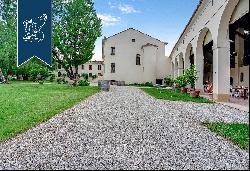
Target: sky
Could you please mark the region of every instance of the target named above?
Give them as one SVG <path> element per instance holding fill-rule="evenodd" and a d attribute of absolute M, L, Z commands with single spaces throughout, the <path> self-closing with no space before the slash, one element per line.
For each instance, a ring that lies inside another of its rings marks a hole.
<path fill-rule="evenodd" d="M 168 45 L 166 47 L 166 56 L 169 56 L 174 46 L 185 27 L 192 15 L 198 4 L 199 0 L 94 0 L 96 10 L 98 17 L 102 19 L 102 36 L 97 40 L 93 58 L 92 60 L 102 60 L 102 40 L 104 36 L 108 37 L 120 32 L 129 28 L 133 28 L 143 32 L 155 38 L 159 39 L 164 42 L 168 42 Z"/>

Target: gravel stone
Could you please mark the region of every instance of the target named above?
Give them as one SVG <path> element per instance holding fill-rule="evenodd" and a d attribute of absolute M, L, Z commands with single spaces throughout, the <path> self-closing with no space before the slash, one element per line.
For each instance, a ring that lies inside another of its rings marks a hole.
<path fill-rule="evenodd" d="M 143 91 L 133 87 L 115 87 L 111 86 L 110 92 L 102 92 L 95 95 L 80 103 L 74 107 L 31 129 L 26 132 L 0 144 L 0 170 L 23 169 L 34 170 L 45 170 L 51 169 L 56 170 L 67 169 L 86 169 L 90 170 L 95 169 L 102 170 L 121 169 L 125 170 L 130 169 L 143 169 L 147 170 L 156 169 L 194 169 L 205 170 L 212 169 L 249 170 L 249 152 L 241 149 L 229 141 L 211 132 L 205 127 L 201 125 L 201 122 L 230 122 L 248 123 L 249 114 L 220 104 L 203 104 L 179 102 L 174 102 L 162 100 L 158 100 L 148 95 Z"/>

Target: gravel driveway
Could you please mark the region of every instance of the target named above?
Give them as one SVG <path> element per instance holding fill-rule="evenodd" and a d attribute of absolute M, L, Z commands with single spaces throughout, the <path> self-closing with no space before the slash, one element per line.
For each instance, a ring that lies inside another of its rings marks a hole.
<path fill-rule="evenodd" d="M 178 102 L 172 102 L 154 99 L 139 89 L 131 87 L 112 87 L 110 92 L 102 92 L 77 105 L 73 108 L 64 112 L 48 121 L 6 142 L 0 143 L 0 170 L 5 169 L 119 169 L 226 169 L 249 169 L 249 153 L 239 148 L 223 138 L 216 135 L 200 124 L 203 121 L 248 122 L 248 113 L 217 104 L 201 104 Z"/>

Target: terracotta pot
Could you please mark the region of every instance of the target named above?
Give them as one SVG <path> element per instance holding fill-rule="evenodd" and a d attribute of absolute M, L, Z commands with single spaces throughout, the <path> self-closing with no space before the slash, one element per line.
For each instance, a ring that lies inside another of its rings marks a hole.
<path fill-rule="evenodd" d="M 195 91 L 191 91 L 190 93 L 191 97 L 196 98 L 198 98 L 200 93 L 200 91 L 196 90 Z"/>
<path fill-rule="evenodd" d="M 189 88 L 183 87 L 181 89 L 182 94 L 183 93 L 187 93 L 188 89 Z"/>

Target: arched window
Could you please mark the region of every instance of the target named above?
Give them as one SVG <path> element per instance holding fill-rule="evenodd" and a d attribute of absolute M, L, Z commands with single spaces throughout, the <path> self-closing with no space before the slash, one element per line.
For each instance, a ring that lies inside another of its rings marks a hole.
<path fill-rule="evenodd" d="M 137 54 L 136 57 L 136 65 L 141 65 L 140 58 L 140 54 Z"/>

